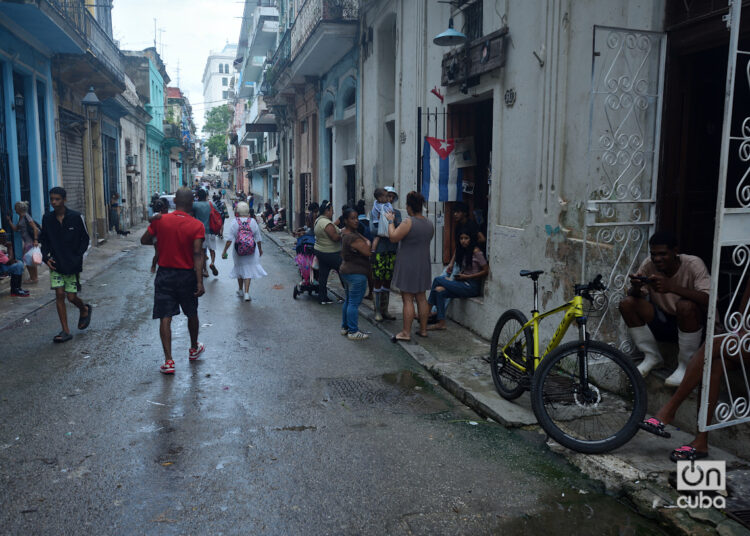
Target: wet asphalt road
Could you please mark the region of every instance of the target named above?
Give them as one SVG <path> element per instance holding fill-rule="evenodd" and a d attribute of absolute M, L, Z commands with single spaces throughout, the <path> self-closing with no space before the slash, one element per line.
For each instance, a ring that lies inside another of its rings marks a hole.
<path fill-rule="evenodd" d="M 227 277 L 230 261 L 219 261 L 220 277 L 206 281 L 207 294 L 200 301 L 201 340 L 208 348 L 200 361 L 189 365 L 185 317 L 173 321 L 176 376 L 164 377 L 157 370 L 162 358 L 156 321 L 151 320 L 152 284 L 149 248 L 140 247 L 118 260 L 111 269 L 84 284 L 83 298 L 96 306 L 90 328 L 62 346 L 50 343 L 59 326 L 53 304 L 42 309 L 22 323 L 0 331 L 0 533 L 9 534 L 520 534 L 528 532 L 564 534 L 649 534 L 656 529 L 544 448 L 539 433 L 509 431 L 472 413 L 430 380 L 402 350 L 377 331 L 368 342 L 352 342 L 339 335 L 340 308 L 291 298 L 297 273 L 290 259 L 267 241 L 263 263 L 270 276 L 252 284 L 250 305 L 235 297 L 236 283 Z M 73 325 L 78 316 L 68 309 Z"/>

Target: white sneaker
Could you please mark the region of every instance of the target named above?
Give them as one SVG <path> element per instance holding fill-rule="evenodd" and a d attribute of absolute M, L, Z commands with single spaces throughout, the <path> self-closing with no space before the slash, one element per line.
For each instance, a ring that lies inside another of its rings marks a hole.
<path fill-rule="evenodd" d="M 244 292 L 240 289 L 238 289 L 237 292 L 237 296 L 241 298 L 244 296 Z"/>
<path fill-rule="evenodd" d="M 348 335 L 349 331 L 348 328 L 341 328 L 340 333 L 343 337 L 344 336 Z"/>
<path fill-rule="evenodd" d="M 249 293 L 244 293 L 244 301 L 248 302 L 252 301 L 252 300 Z"/>
<path fill-rule="evenodd" d="M 369 335 L 360 331 L 355 332 L 357 333 L 349 333 L 346 337 L 350 340 L 364 340 L 369 338 Z"/>

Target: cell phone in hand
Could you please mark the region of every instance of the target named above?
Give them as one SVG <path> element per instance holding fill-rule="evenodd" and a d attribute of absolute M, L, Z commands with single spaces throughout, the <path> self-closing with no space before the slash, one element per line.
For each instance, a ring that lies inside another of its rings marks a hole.
<path fill-rule="evenodd" d="M 634 276 L 630 275 L 631 280 L 633 280 L 638 281 L 645 284 L 652 282 L 650 278 L 645 276 Z"/>

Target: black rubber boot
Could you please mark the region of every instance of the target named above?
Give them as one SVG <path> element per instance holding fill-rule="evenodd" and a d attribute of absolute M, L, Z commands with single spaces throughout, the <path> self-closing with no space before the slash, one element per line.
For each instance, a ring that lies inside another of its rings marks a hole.
<path fill-rule="evenodd" d="M 21 288 L 22 275 L 11 275 L 10 285 L 11 287 L 11 296 L 24 297 L 29 297 L 29 292 Z"/>

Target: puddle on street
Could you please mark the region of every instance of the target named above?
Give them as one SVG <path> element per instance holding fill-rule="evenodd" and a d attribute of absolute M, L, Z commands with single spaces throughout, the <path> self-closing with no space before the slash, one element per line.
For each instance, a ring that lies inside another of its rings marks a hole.
<path fill-rule="evenodd" d="M 419 391 L 422 390 L 433 392 L 432 385 L 431 385 L 419 375 L 410 370 L 403 370 L 393 373 L 387 373 L 382 375 L 382 378 L 386 383 L 406 389 Z"/>

